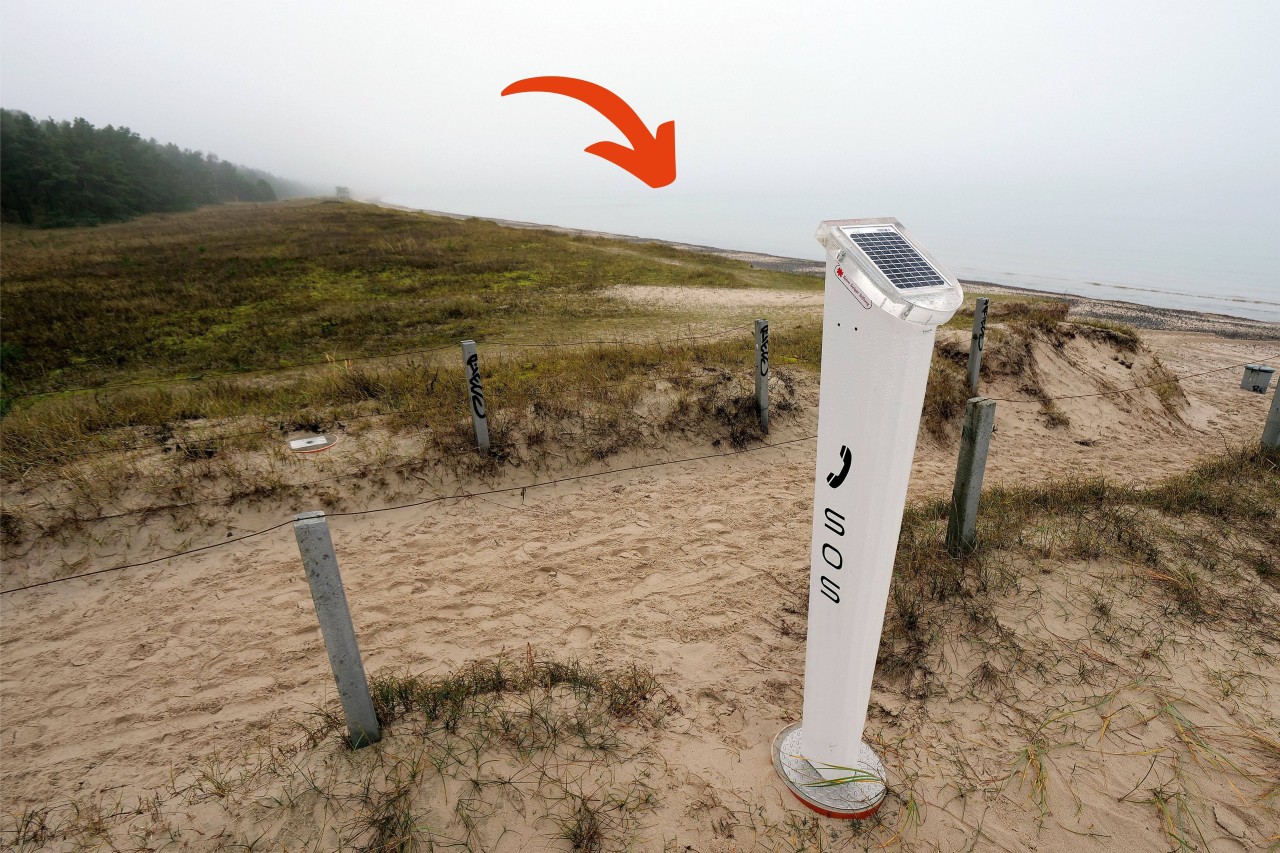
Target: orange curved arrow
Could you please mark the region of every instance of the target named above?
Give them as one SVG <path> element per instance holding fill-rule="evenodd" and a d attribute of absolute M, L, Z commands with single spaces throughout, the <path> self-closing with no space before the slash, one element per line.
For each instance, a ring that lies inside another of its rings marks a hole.
<path fill-rule="evenodd" d="M 594 108 L 621 130 L 631 144 L 631 149 L 611 141 L 601 141 L 588 146 L 585 151 L 605 159 L 626 170 L 655 189 L 671 184 L 676 178 L 674 121 L 662 123 L 653 136 L 633 109 L 622 99 L 602 86 L 575 78 L 555 76 L 543 76 L 520 80 L 508 86 L 501 92 L 501 96 L 529 92 L 543 92 L 563 95 L 579 100 Z"/>

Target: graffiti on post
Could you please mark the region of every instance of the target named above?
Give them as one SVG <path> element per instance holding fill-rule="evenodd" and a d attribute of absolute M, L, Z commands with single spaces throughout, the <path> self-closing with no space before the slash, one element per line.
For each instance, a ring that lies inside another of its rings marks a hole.
<path fill-rule="evenodd" d="M 473 352 L 468 357 L 466 362 L 469 374 L 469 386 L 473 411 L 477 417 L 482 419 L 486 418 L 485 403 L 478 365 L 478 354 Z"/>
<path fill-rule="evenodd" d="M 759 376 L 767 376 L 769 372 L 769 328 L 768 324 L 763 324 L 760 329 Z"/>

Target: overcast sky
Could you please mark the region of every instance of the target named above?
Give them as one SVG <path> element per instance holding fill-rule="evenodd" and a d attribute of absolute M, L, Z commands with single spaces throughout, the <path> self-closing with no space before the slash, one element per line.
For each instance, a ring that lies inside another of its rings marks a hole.
<path fill-rule="evenodd" d="M 1053 204 L 1070 215 L 1108 203 L 1272 224 L 1280 185 L 1280 2 L 860 2 L 519 2 L 1 2 L 0 103 L 37 115 L 110 123 L 297 179 L 482 213 L 498 199 L 520 200 L 492 213 L 549 218 L 581 201 L 577 225 L 595 204 L 603 226 L 629 221 L 608 206 L 641 208 L 649 220 L 698 221 L 696 199 L 821 198 L 820 216 L 797 204 L 798 232 L 809 242 L 816 219 L 916 211 L 936 232 L 998 205 Z M 498 95 L 508 83 L 538 74 L 580 77 L 606 86 L 631 103 L 650 128 L 675 120 L 679 178 L 657 191 L 582 148 L 621 135 L 583 103 L 550 94 Z M 740 248 L 763 239 L 744 222 Z"/>

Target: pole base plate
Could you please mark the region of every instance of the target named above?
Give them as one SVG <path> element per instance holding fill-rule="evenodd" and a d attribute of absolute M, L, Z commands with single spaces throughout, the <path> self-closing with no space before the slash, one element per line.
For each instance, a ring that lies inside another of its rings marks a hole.
<path fill-rule="evenodd" d="M 794 723 L 783 729 L 774 740 L 772 748 L 773 764 L 779 776 L 790 791 L 807 807 L 823 816 L 839 819 L 865 819 L 871 817 L 882 806 L 886 791 L 884 765 L 865 741 L 860 744 L 859 756 L 853 771 L 874 776 L 876 781 L 860 781 L 831 785 L 824 784 L 824 778 L 803 755 L 801 723 Z"/>

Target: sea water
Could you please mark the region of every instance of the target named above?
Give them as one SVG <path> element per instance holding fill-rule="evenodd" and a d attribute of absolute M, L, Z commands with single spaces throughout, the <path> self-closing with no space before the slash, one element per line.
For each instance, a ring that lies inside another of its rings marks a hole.
<path fill-rule="evenodd" d="M 387 202 L 415 208 L 536 223 L 814 260 L 824 258 L 812 232 L 823 219 L 894 215 L 957 277 L 1060 293 L 1280 322 L 1280 206 L 1143 196 L 1136 198 L 1089 194 L 1045 196 L 1039 193 L 917 192 L 815 193 L 677 192 L 653 191 L 566 196 L 553 192 L 476 191 L 455 189 L 385 197 Z"/>

